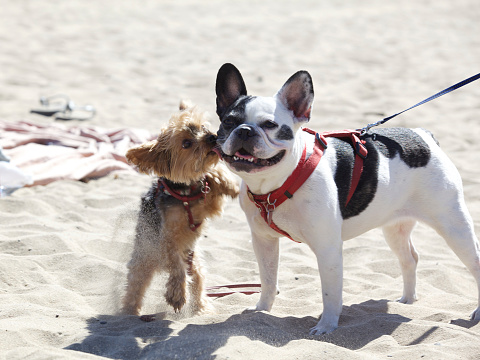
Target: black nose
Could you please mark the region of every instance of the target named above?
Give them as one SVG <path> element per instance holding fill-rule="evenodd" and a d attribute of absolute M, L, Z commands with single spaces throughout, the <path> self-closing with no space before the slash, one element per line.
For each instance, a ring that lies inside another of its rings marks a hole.
<path fill-rule="evenodd" d="M 207 136 L 206 141 L 209 144 L 215 144 L 217 139 L 217 136 L 212 134 L 212 135 Z"/>
<path fill-rule="evenodd" d="M 245 126 L 245 125 L 243 126 L 237 130 L 237 136 L 243 141 L 247 141 L 249 138 L 254 136 L 255 134 L 254 130 L 249 126 Z"/>

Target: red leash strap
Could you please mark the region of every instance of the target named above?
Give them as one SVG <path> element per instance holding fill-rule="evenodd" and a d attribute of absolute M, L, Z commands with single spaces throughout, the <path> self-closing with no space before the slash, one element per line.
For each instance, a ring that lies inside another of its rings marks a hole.
<path fill-rule="evenodd" d="M 365 146 L 365 142 L 359 138 L 360 132 L 353 130 L 344 130 L 338 131 L 325 132 L 321 134 L 326 137 L 344 138 L 348 138 L 351 142 L 354 149 L 356 155 L 355 157 L 354 166 L 350 188 L 345 207 L 347 206 L 357 187 L 362 173 L 363 173 L 363 163 L 367 156 L 368 152 Z M 312 133 L 310 129 L 309 133 Z"/>
<path fill-rule="evenodd" d="M 204 180 L 204 184 L 202 188 L 200 193 L 192 196 L 187 196 L 179 194 L 170 188 L 164 178 L 159 178 L 158 183 L 159 183 L 159 187 L 163 187 L 164 191 L 166 190 L 170 195 L 179 200 L 183 202 L 183 205 L 188 216 L 189 226 L 192 231 L 195 231 L 201 226 L 202 222 L 195 224 L 194 221 L 193 215 L 191 211 L 190 204 L 191 201 L 194 201 L 206 196 L 210 189 L 206 180 Z"/>
<path fill-rule="evenodd" d="M 307 128 L 301 129 L 315 136 L 315 142 L 313 152 L 306 160 L 306 146 L 304 149 L 298 165 L 282 186 L 268 194 L 258 195 L 254 194 L 247 188 L 247 193 L 249 198 L 258 208 L 262 217 L 270 227 L 282 235 L 296 242 L 289 234 L 278 227 L 272 220 L 273 213 L 278 206 L 291 197 L 303 184 L 313 172 L 318 164 L 327 146 L 326 137 L 347 138 L 351 141 L 356 155 L 350 188 L 345 207 L 347 206 L 357 187 L 363 170 L 363 163 L 368 153 L 364 141 L 359 138 L 360 131 L 345 130 L 336 132 L 325 132 L 321 134 Z"/>
<path fill-rule="evenodd" d="M 189 202 L 184 202 L 183 204 L 188 216 L 190 230 L 194 231 L 196 230 L 201 226 L 202 222 L 195 224 L 194 221 L 193 215 L 190 208 Z"/>
<path fill-rule="evenodd" d="M 346 207 L 353 195 L 358 185 L 361 176 L 363 172 L 363 163 L 367 156 L 368 152 L 365 146 L 365 141 L 360 140 L 357 133 L 352 132 L 351 137 L 356 155 L 355 159 L 354 166 L 350 188 L 349 192 L 345 206 Z"/>
<path fill-rule="evenodd" d="M 227 288 L 231 289 L 238 288 L 256 288 L 261 287 L 261 284 L 234 284 L 230 285 L 224 285 L 207 287 L 207 291 L 215 290 L 223 288 Z M 245 291 L 239 291 L 217 292 L 208 292 L 207 295 L 209 297 L 221 297 L 233 294 L 238 293 L 249 295 L 257 293 L 261 293 L 260 292 L 259 290 L 249 290 Z"/>

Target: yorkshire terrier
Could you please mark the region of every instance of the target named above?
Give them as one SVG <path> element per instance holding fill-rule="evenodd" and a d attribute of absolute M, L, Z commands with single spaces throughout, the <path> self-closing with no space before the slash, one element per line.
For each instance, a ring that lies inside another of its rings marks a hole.
<path fill-rule="evenodd" d="M 126 156 L 129 162 L 137 166 L 140 172 L 159 176 L 142 199 L 136 229 L 135 243 L 131 259 L 128 264 L 129 273 L 126 292 L 123 302 L 123 313 L 138 315 L 142 306 L 143 298 L 155 272 L 167 272 L 169 276 L 166 286 L 165 298 L 167 303 L 172 306 L 175 312 L 180 311 L 187 301 L 187 286 L 189 290 L 191 307 L 195 314 L 205 310 L 208 303 L 204 286 L 204 277 L 195 248 L 197 240 L 201 235 L 206 219 L 221 214 L 225 196 L 236 197 L 239 191 L 237 182 L 220 161 L 215 150 L 216 136 L 206 128 L 206 114 L 184 102 L 180 103 L 180 111 L 172 116 L 167 126 L 163 128 L 156 140 L 128 150 Z M 146 321 L 154 320 L 149 315 L 140 317 Z"/>

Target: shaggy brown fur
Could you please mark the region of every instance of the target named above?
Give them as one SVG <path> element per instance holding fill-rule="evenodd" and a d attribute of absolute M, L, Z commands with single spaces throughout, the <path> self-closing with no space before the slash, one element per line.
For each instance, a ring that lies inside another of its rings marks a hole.
<path fill-rule="evenodd" d="M 181 102 L 180 111 L 174 115 L 155 141 L 130 149 L 127 153 L 127 159 L 138 167 L 141 172 L 154 174 L 165 179 L 174 191 L 186 193 L 194 186 L 202 187 L 204 179 L 208 182 L 210 189 L 206 196 L 189 203 L 195 224 L 202 223 L 199 228 L 193 231 L 190 227 L 187 213 L 182 202 L 161 191 L 157 182 L 153 184 L 148 193 L 142 197 L 142 203 L 137 224 L 134 248 L 128 267 L 129 271 L 127 288 L 123 303 L 123 313 L 139 315 L 145 292 L 155 272 L 160 271 L 168 272 L 169 276 L 166 286 L 165 300 L 178 312 L 187 302 L 187 286 L 190 290 L 192 307 L 195 312 L 203 311 L 207 304 L 204 287 L 204 279 L 199 262 L 198 255 L 194 252 L 197 239 L 200 237 L 206 219 L 221 214 L 225 195 L 235 198 L 238 194 L 238 185 L 213 151 L 216 138 L 206 127 L 205 114 Z M 143 317 L 147 321 L 152 319 Z"/>

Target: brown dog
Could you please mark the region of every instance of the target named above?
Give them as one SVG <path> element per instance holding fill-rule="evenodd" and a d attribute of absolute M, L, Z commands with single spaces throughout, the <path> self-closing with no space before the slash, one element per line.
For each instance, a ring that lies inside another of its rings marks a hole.
<path fill-rule="evenodd" d="M 127 159 L 138 167 L 139 171 L 160 176 L 143 197 L 137 224 L 135 242 L 131 259 L 128 265 L 129 272 L 126 294 L 123 300 L 123 313 L 139 315 L 145 292 L 155 272 L 162 271 L 169 273 L 165 296 L 166 301 L 178 312 L 187 303 L 187 284 L 189 285 L 193 311 L 197 313 L 205 309 L 207 303 L 204 288 L 204 279 L 195 249 L 196 241 L 200 236 L 206 219 L 221 214 L 225 195 L 235 198 L 239 191 L 238 185 L 223 165 L 218 163 L 219 159 L 213 149 L 216 145 L 216 136 L 206 128 L 205 114 L 181 102 L 179 113 L 175 113 L 155 141 L 130 149 L 127 153 Z M 154 319 L 147 316 L 142 318 L 147 321 Z"/>

